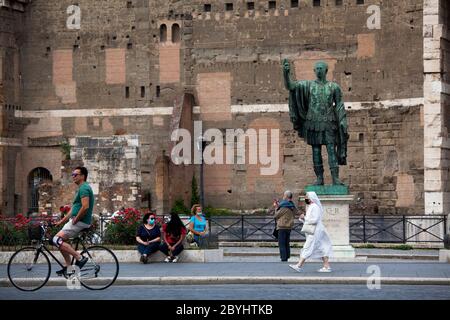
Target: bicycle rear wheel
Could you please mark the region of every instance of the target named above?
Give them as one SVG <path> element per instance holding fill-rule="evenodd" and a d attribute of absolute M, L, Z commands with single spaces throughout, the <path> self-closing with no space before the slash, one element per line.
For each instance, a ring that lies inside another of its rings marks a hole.
<path fill-rule="evenodd" d="M 102 290 L 107 288 L 115 282 L 119 272 L 119 265 L 116 255 L 109 249 L 102 246 L 91 246 L 81 252 L 82 255 L 89 258 L 88 262 L 86 264 L 79 272 L 79 278 L 81 285 L 91 290 Z"/>
<path fill-rule="evenodd" d="M 13 286 L 22 291 L 36 291 L 46 284 L 50 276 L 51 270 L 50 262 L 47 256 L 44 252 L 39 252 L 33 247 L 25 247 L 15 252 L 11 257 L 8 263 L 7 270 L 8 277 Z"/>

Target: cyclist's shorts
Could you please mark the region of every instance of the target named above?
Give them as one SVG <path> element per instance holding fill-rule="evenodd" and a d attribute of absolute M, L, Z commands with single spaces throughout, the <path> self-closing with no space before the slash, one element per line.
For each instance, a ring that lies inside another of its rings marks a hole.
<path fill-rule="evenodd" d="M 73 238 L 77 236 L 82 230 L 90 227 L 90 225 L 82 222 L 81 221 L 77 222 L 74 226 L 72 223 L 72 219 L 70 219 L 64 226 L 61 231 L 65 232 L 64 233 L 65 238 Z"/>

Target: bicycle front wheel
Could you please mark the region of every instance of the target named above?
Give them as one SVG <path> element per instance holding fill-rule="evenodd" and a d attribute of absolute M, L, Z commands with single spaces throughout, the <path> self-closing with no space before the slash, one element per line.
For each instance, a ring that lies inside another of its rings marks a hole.
<path fill-rule="evenodd" d="M 89 258 L 88 262 L 86 264 L 79 272 L 79 278 L 81 285 L 91 290 L 102 290 L 107 288 L 115 282 L 119 272 L 119 265 L 116 255 L 109 249 L 102 246 L 91 246 L 81 252 L 82 255 Z"/>
<path fill-rule="evenodd" d="M 50 276 L 51 268 L 50 262 L 46 254 L 33 247 L 24 247 L 13 254 L 8 262 L 7 271 L 8 277 L 13 286 L 22 291 L 36 291 L 46 284 Z"/>

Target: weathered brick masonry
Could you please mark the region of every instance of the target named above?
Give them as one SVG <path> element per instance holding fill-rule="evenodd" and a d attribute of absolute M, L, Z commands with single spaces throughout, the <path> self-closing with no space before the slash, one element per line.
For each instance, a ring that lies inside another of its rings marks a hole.
<path fill-rule="evenodd" d="M 169 160 L 173 144 L 170 139 L 173 129 L 184 128 L 193 133 L 193 121 L 202 120 L 204 129 L 280 129 L 280 168 L 273 176 L 260 175 L 261 164 L 209 165 L 205 167 L 205 189 L 206 203 L 215 207 L 250 209 L 268 207 L 272 198 L 287 188 L 299 193 L 313 180 L 311 150 L 293 131 L 287 111 L 287 92 L 283 86 L 280 62 L 284 57 L 293 62 L 296 79 L 314 79 L 312 67 L 317 60 L 326 60 L 330 66 L 328 78 L 341 85 L 348 113 L 350 133 L 348 165 L 341 170 L 342 177 L 359 200 L 352 207 L 352 212 L 406 214 L 447 213 L 450 202 L 448 183 L 449 78 L 448 2 L 436 0 L 363 1 L 345 0 L 338 6 L 334 0 L 322 0 L 317 7 L 312 0 L 299 0 L 299 7 L 291 7 L 291 0 L 277 0 L 274 8 L 269 8 L 269 1 L 254 0 L 254 10 L 249 10 L 247 1 L 195 1 L 139 0 L 77 1 L 81 10 L 80 29 L 69 29 L 65 21 L 74 13 L 66 10 L 73 2 L 65 0 L 36 1 L 7 1 L 9 5 L 0 8 L 0 79 L 1 125 L 0 162 L 1 210 L 8 214 L 27 211 L 30 206 L 29 174 L 36 168 L 46 168 L 53 176 L 51 202 L 54 209 L 70 201 L 71 192 L 67 166 L 81 161 L 96 170 L 95 161 L 101 158 L 107 168 L 113 169 L 96 176 L 98 212 L 115 210 L 123 205 L 150 206 L 166 213 L 178 197 L 189 203 L 192 173 L 198 174 L 198 165 L 175 165 Z M 118 140 L 122 137 L 136 137 L 138 143 L 127 161 L 105 156 L 104 150 L 93 151 L 90 163 L 82 152 L 75 158 L 79 138 Z M 372 5 L 380 6 L 380 29 L 369 29 L 367 21 L 374 14 L 367 9 Z M 126 163 L 134 167 L 136 180 L 107 185 L 130 169 Z M 66 156 L 59 145 L 64 141 L 71 142 L 73 162 L 63 162 Z M 331 180 L 326 169 L 326 182 Z"/>

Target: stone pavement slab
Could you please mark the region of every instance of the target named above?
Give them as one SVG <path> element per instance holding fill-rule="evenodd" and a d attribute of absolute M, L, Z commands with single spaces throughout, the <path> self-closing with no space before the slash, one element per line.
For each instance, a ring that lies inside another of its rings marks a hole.
<path fill-rule="evenodd" d="M 249 262 L 243 263 L 235 262 L 213 263 L 174 263 L 151 263 L 146 265 L 135 263 L 121 263 L 120 268 L 119 277 L 233 277 L 295 277 L 299 276 L 332 277 L 369 277 L 372 273 L 367 271 L 370 266 L 376 266 L 379 268 L 381 277 L 390 277 L 394 278 L 403 277 L 432 278 L 445 278 L 450 279 L 450 264 L 434 262 L 397 262 L 336 263 L 332 264 L 333 273 L 318 273 L 317 270 L 321 267 L 321 263 L 306 263 L 303 273 L 299 273 L 290 268 L 287 263 L 278 262 L 266 263 L 255 263 Z M 0 265 L 0 278 L 7 278 L 6 265 Z M 58 265 L 52 265 L 52 277 L 57 269 Z"/>

